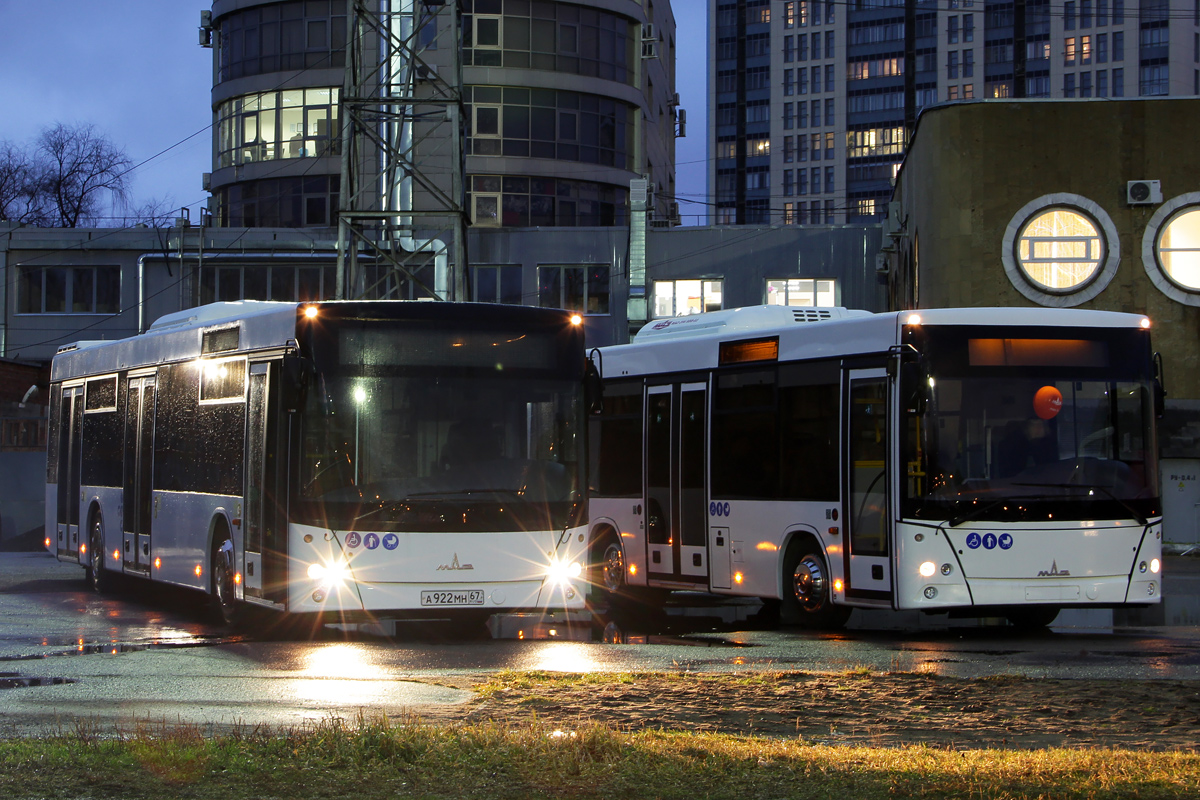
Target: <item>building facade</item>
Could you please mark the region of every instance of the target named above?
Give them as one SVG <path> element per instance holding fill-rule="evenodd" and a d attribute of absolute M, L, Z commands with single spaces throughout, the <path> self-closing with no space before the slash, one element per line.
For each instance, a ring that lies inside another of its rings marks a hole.
<path fill-rule="evenodd" d="M 674 142 L 677 99 L 674 94 L 675 25 L 669 1 L 603 0 L 588 3 L 517 0 L 462 0 L 460 16 L 451 4 L 393 3 L 397 11 L 407 8 L 416 28 L 410 45 L 423 64 L 417 82 L 439 72 L 453 84 L 454 43 L 460 41 L 465 144 L 465 206 L 475 226 L 564 227 L 627 224 L 629 216 L 629 180 L 647 176 L 660 190 L 655 214 L 667 220 L 674 191 Z M 207 178 L 214 224 L 223 227 L 323 227 L 336 224 L 344 143 L 340 96 L 346 79 L 347 39 L 354 31 L 343 0 L 215 0 L 208 30 L 214 54 L 212 104 L 215 123 L 213 171 Z M 451 169 L 443 142 L 418 143 L 414 158 L 426 168 Z M 366 58 L 377 57 L 379 42 L 366 42 Z"/>
<path fill-rule="evenodd" d="M 906 127 L 920 110 L 937 102 L 1008 97 L 1099 98 L 1200 95 L 1200 12 L 1192 0 L 1030 0 L 1023 4 L 977 0 L 916 0 L 907 9 L 904 0 L 709 0 L 709 191 L 714 224 L 826 224 L 876 219 L 883 214 L 906 147 Z M 910 42 L 906 42 L 906 14 L 913 20 Z"/>
<path fill-rule="evenodd" d="M 988 306 L 1076 307 L 1144 314 L 1151 318 L 1153 348 L 1161 354 L 1167 409 L 1158 424 L 1166 542 L 1196 544 L 1200 537 L 1200 154 L 1178 143 L 1187 141 L 1200 107 L 1200 98 L 1136 98 L 1120 100 L 1005 100 L 941 105 L 922 114 L 897 183 L 884 232 L 879 268 L 887 279 L 891 309 Z"/>

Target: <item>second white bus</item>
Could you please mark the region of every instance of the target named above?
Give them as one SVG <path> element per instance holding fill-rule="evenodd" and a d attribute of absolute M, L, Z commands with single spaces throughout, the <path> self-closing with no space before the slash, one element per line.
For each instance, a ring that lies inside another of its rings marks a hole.
<path fill-rule="evenodd" d="M 1161 396 L 1146 316 L 1085 310 L 972 308 L 877 314 L 851 310 L 764 306 L 657 321 L 645 326 L 630 344 L 600 349 L 604 410 L 592 419 L 590 534 L 595 580 L 613 594 L 685 589 L 763 598 L 779 608 L 784 623 L 823 628 L 841 626 L 855 607 L 1006 617 L 1018 626 L 1046 626 L 1063 607 L 1108 608 L 1159 603 L 1161 587 L 1161 511 L 1154 423 Z"/>

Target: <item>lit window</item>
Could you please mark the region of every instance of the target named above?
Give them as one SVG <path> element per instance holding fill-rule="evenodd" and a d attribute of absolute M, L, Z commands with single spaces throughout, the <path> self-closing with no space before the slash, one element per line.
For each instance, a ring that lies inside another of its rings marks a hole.
<path fill-rule="evenodd" d="M 801 307 L 836 307 L 836 281 L 832 279 L 771 279 L 766 281 L 766 304 Z"/>
<path fill-rule="evenodd" d="M 1142 243 L 1143 265 L 1150 279 L 1160 291 L 1177 302 L 1192 306 L 1200 306 L 1200 192 L 1190 192 L 1171 199 L 1159 206 L 1147 223 Z"/>
<path fill-rule="evenodd" d="M 721 310 L 723 302 L 723 281 L 719 279 L 713 280 L 695 280 L 654 281 L 654 314 L 655 318 L 681 316 Z"/>
<path fill-rule="evenodd" d="M 1091 200 L 1074 194 L 1058 193 L 1042 196 L 1027 204 L 1015 214 L 1004 233 L 1002 256 L 1005 271 L 1012 285 L 1024 296 L 1043 306 L 1058 307 L 1076 306 L 1093 298 L 1106 288 L 1115 275 L 1120 259 L 1120 242 L 1115 226 L 1105 211 Z"/>
<path fill-rule="evenodd" d="M 1018 240 L 1018 260 L 1024 272 L 1039 288 L 1049 291 L 1067 291 L 1081 286 L 1095 275 L 1103 255 L 1103 240 L 1095 223 L 1083 214 L 1071 209 L 1059 208 L 1042 212 L 1028 222 L 1023 229 Z"/>

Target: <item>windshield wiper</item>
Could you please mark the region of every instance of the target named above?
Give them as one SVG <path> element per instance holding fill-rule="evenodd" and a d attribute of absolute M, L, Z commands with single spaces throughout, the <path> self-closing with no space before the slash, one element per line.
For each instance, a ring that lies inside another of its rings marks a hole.
<path fill-rule="evenodd" d="M 1026 486 L 1035 486 L 1051 488 L 1094 491 L 1099 490 L 1118 503 L 1140 524 L 1144 526 L 1148 522 L 1147 518 L 1125 500 L 1117 496 L 1110 488 L 1100 484 L 1037 484 L 1015 483 L 1011 485 Z"/>
<path fill-rule="evenodd" d="M 967 510 L 950 518 L 947 522 L 948 527 L 954 527 L 979 517 L 999 506 L 1011 503 L 1041 499 L 1036 496 L 1012 496 L 999 498 Z"/>
<path fill-rule="evenodd" d="M 451 490 L 435 491 L 415 493 L 410 493 L 407 497 L 447 497 L 468 496 L 476 494 L 510 494 L 519 495 L 523 494 L 523 489 L 503 488 L 486 488 L 484 489 L 473 489 Z"/>

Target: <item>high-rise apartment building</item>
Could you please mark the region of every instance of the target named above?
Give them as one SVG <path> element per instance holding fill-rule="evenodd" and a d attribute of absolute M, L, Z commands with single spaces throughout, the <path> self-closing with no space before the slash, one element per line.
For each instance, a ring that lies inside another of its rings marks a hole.
<path fill-rule="evenodd" d="M 675 22 L 667 0 L 606 0 L 601 3 L 517 0 L 459 0 L 456 30 L 450 28 L 453 3 L 399 0 L 382 4 L 383 14 L 407 14 L 420 26 L 413 47 L 423 63 L 438 71 L 454 63 L 448 50 L 460 46 L 465 143 L 464 206 L 478 226 L 609 226 L 629 223 L 629 180 L 646 177 L 658 187 L 658 216 L 668 218 L 674 190 L 674 146 L 677 97 L 674 93 Z M 214 223 L 226 227 L 322 227 L 336 224 L 341 165 L 341 106 L 348 32 L 353 27 L 343 0 L 214 0 L 207 30 L 214 50 L 214 163 L 209 183 Z M 429 141 L 430 159 L 445 158 L 442 143 Z M 421 166 L 421 144 L 414 158 Z M 448 163 L 430 166 L 445 171 Z"/>
<path fill-rule="evenodd" d="M 709 0 L 708 190 L 715 224 L 825 224 L 869 221 L 883 214 L 906 144 L 906 126 L 920 109 L 938 102 L 1013 97 L 1096 98 L 1200 94 L 1200 6 L 1193 0 L 1086 0 L 1003 2 L 968 0 L 870 0 Z M 906 42 L 906 16 L 913 22 Z"/>

